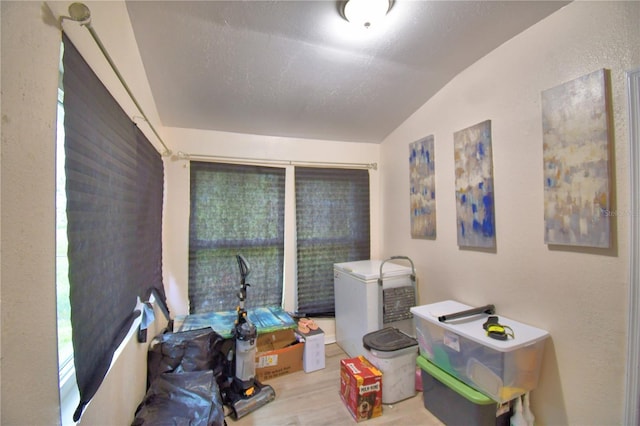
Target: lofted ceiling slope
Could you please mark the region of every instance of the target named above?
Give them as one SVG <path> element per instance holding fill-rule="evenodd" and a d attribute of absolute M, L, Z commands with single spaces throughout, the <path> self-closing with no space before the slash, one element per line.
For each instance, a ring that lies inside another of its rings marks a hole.
<path fill-rule="evenodd" d="M 337 1 L 126 1 L 126 6 L 142 60 L 161 121 L 164 126 L 275 136 L 329 140 L 379 143 L 456 75 L 492 50 L 565 5 L 565 1 L 395 1 L 385 21 L 380 26 L 356 32 L 340 15 Z"/>

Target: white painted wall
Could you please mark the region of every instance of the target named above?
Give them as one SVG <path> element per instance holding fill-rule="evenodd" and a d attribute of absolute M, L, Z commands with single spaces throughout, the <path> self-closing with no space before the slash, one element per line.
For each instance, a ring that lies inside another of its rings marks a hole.
<path fill-rule="evenodd" d="M 609 251 L 551 250 L 543 243 L 542 155 L 539 92 L 599 68 L 611 69 L 614 124 L 615 176 L 618 211 L 628 210 L 628 151 L 623 71 L 640 66 L 639 2 L 575 2 L 519 36 L 464 71 L 379 146 L 334 142 L 322 146 L 310 141 L 158 128 L 173 151 L 247 157 L 380 163 L 379 171 L 372 173 L 372 207 L 373 257 L 406 254 L 416 262 L 423 304 L 450 297 L 472 305 L 494 302 L 501 314 L 549 330 L 552 336 L 546 348 L 541 385 L 533 394 L 533 407 L 540 424 L 621 424 L 628 276 L 628 218 L 618 218 L 615 247 Z M 39 2 L 2 2 L 2 101 L 1 200 L 1 365 L 2 424 L 55 424 L 58 417 L 54 274 L 54 169 L 55 107 L 60 34 Z M 492 119 L 498 244 L 495 255 L 456 248 L 452 136 L 453 132 L 486 119 Z M 166 207 L 164 227 L 164 276 L 173 314 L 186 313 L 188 174 L 183 162 L 166 158 Z M 409 235 L 408 144 L 432 132 L 436 138 L 438 209 L 438 238 L 434 241 L 412 240 Z M 130 341 L 103 387 L 85 413 L 85 424 L 126 424 L 139 400 L 144 373 L 143 350 Z M 90 2 L 95 27 L 153 123 L 160 125 L 135 47 L 123 2 Z M 69 29 L 74 42 L 117 99 L 125 105 L 130 104 L 84 28 Z M 69 2 L 49 2 L 53 10 L 64 10 Z M 146 128 L 147 137 L 158 144 Z"/>
<path fill-rule="evenodd" d="M 533 409 L 540 424 L 558 425 L 573 424 L 605 425 L 622 424 L 627 317 L 629 217 L 620 217 L 613 228 L 614 244 L 610 250 L 554 249 L 544 244 L 542 145 L 540 92 L 603 67 L 611 71 L 615 195 L 618 212 L 629 212 L 628 163 L 628 123 L 625 72 L 640 66 L 640 2 L 574 2 L 506 43 L 461 73 L 383 142 L 381 155 L 383 254 L 405 253 L 417 263 L 421 304 L 452 298 L 470 305 L 496 304 L 498 314 L 548 330 L 552 338 L 547 342 L 539 387 L 532 393 Z M 497 240 L 497 253 L 458 249 L 456 236 L 453 133 L 487 119 L 492 120 L 492 134 Z M 408 144 L 430 134 L 435 135 L 437 211 L 437 237 L 435 241 L 410 239 Z"/>
<path fill-rule="evenodd" d="M 58 70 L 61 35 L 50 9 L 43 2 L 1 1 L 0 5 L 2 41 L 1 50 L 1 141 L 0 161 L 1 181 L 1 250 L 0 279 L 2 299 L 1 304 L 1 390 L 0 423 L 4 425 L 52 425 L 60 423 L 56 326 L 55 265 L 55 149 Z M 145 393 L 147 344 L 137 344 L 135 336 L 130 335 L 123 346 L 121 354 L 99 391 L 85 411 L 81 423 L 92 425 L 130 425 L 135 409 Z M 76 45 L 96 68 L 103 66 L 99 75 L 109 76 L 106 64 L 97 60 L 100 52 L 87 51 L 86 46 L 96 49 L 85 28 L 78 28 Z M 107 8 L 95 22 L 98 27 L 126 12 L 122 3 L 91 4 L 92 9 Z M 125 25 L 116 28 L 120 49 L 131 49 L 131 37 L 126 41 Z M 104 79 L 112 84 L 116 99 L 126 97 L 114 76 Z M 166 325 L 161 316 L 148 335 L 154 336 Z M 138 63 L 132 59 L 122 69 L 131 70 Z M 69 2 L 60 2 L 57 6 L 66 8 Z M 147 116 L 154 110 L 147 106 Z"/>
<path fill-rule="evenodd" d="M 95 426 L 126 425 L 131 424 L 136 409 L 144 397 L 146 389 L 148 347 L 153 337 L 161 333 L 168 323 L 157 305 L 154 310 L 156 320 L 147 331 L 148 343 L 138 343 L 136 335 L 137 327 L 132 327 L 124 343 L 115 355 L 116 359 L 113 363 L 99 390 L 86 408 L 80 421 L 81 425 Z M 63 420 L 64 424 L 69 424 L 68 420 Z"/>
<path fill-rule="evenodd" d="M 57 70 L 60 35 L 56 28 L 43 25 L 39 3 L 30 3 L 25 6 L 11 2 L 1 2 L 2 60 L 1 179 L 1 253 L 2 314 L 1 329 L 2 353 L 2 402 L 0 424 L 54 424 L 58 415 L 55 279 L 55 160 Z M 38 73 L 47 69 L 49 73 Z"/>
<path fill-rule="evenodd" d="M 55 149 L 55 131 L 59 50 L 61 37 L 56 18 L 65 14 L 69 2 L 20 2 L 2 1 L 2 145 L 0 169 L 2 173 L 1 226 L 2 260 L 2 361 L 0 365 L 2 404 L 0 423 L 34 425 L 59 423 L 57 363 L 55 283 Z M 299 160 L 354 162 L 378 162 L 378 146 L 332 142 L 320 145 L 310 141 L 200 132 L 159 127 L 159 132 L 172 149 L 194 153 Z M 165 281 L 173 315 L 186 313 L 188 217 L 188 169 L 183 168 L 184 162 L 165 158 L 166 176 L 164 235 Z M 101 388 L 85 411 L 82 424 L 128 424 L 143 395 L 146 376 L 146 345 L 140 345 L 130 336 Z M 89 2 L 93 26 L 151 121 L 158 129 L 159 121 L 137 50 L 123 1 L 109 2 Z M 103 82 L 131 117 L 140 115 L 97 48 L 86 29 L 72 22 L 65 22 L 64 27 L 72 41 Z M 379 231 L 381 222 L 376 217 L 379 188 L 378 172 L 372 171 L 371 178 L 373 211 L 372 228 Z M 161 152 L 163 148 L 143 122 L 140 127 Z M 160 320 L 149 334 L 157 333 L 165 323 Z M 205 149 L 204 145 L 212 142 L 224 146 Z M 288 267 L 289 281 L 294 272 Z"/>
<path fill-rule="evenodd" d="M 341 162 L 352 163 L 378 163 L 379 144 L 352 143 L 328 141 L 321 142 L 310 140 L 237 134 L 175 128 L 167 129 L 174 153 L 180 151 L 193 155 L 200 155 L 295 161 Z M 165 163 L 167 205 L 165 219 L 165 284 L 172 312 L 180 316 L 188 313 L 188 293 L 189 175 L 188 161 L 174 158 Z M 372 250 L 374 256 L 378 253 L 379 205 L 379 173 L 374 170 L 370 171 Z M 294 266 L 296 252 L 290 251 L 285 254 L 285 287 L 294 287 L 295 273 Z M 286 216 L 295 219 L 295 200 L 292 186 L 286 202 Z M 295 228 L 290 220 L 286 225 L 285 238 L 289 242 L 295 242 Z M 285 309 L 294 310 L 295 299 L 291 298 L 285 301 Z M 293 167 L 287 167 L 287 173 L 293 172 Z"/>
<path fill-rule="evenodd" d="M 379 159 L 379 145 L 375 144 L 322 141 L 249 135 L 175 128 L 166 128 L 174 152 L 182 151 L 192 155 L 200 155 L 295 161 L 337 162 L 346 163 L 377 163 Z M 166 203 L 164 247 L 165 253 L 164 261 L 165 273 L 164 281 L 171 311 L 178 316 L 189 313 L 188 298 L 189 175 L 188 161 L 174 158 L 165 162 L 166 188 Z M 292 290 L 295 285 L 295 251 L 290 250 L 295 242 L 295 194 L 293 190 L 293 167 L 287 166 L 287 193 L 285 219 L 285 309 L 291 311 L 295 310 L 295 295 Z M 371 215 L 371 249 L 373 258 L 379 255 L 380 215 L 380 172 L 371 169 L 370 174 Z M 334 341 L 334 321 L 323 321 L 319 324 L 326 333 L 327 342 Z"/>

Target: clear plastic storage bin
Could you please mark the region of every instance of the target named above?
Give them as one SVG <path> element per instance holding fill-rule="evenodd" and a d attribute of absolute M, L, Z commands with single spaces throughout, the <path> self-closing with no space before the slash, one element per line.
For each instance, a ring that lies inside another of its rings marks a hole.
<path fill-rule="evenodd" d="M 440 302 L 411 308 L 416 322 L 416 337 L 418 341 L 420 354 L 442 369 L 499 402 L 507 402 L 533 389 L 537 386 L 542 359 L 545 339 L 549 336 L 547 331 L 514 321 L 499 315 L 500 324 L 508 326 L 513 330 L 515 337 L 502 341 L 487 336 L 483 326 L 489 315 L 481 314 L 440 322 L 437 317 L 471 309 L 473 307 L 454 301 L 448 300 Z"/>

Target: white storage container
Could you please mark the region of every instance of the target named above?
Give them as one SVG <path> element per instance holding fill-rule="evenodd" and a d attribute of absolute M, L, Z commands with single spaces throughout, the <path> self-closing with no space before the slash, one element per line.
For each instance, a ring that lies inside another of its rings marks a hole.
<path fill-rule="evenodd" d="M 306 333 L 302 333 L 299 329 L 296 329 L 296 334 L 300 337 L 297 339 L 305 342 L 303 354 L 303 370 L 307 373 L 326 368 L 325 367 L 325 346 L 324 339 L 325 335 L 323 330 L 319 328 L 315 330 L 310 330 Z"/>
<path fill-rule="evenodd" d="M 502 341 L 487 336 L 483 326 L 489 315 L 481 314 L 440 322 L 437 317 L 471 309 L 473 307 L 454 301 L 449 300 L 411 308 L 416 324 L 416 336 L 420 350 L 420 354 L 444 370 L 499 402 L 507 402 L 537 387 L 545 340 L 548 336 L 548 332 L 498 315 L 500 324 L 511 327 L 515 337 Z"/>
<path fill-rule="evenodd" d="M 365 357 L 382 372 L 382 404 L 392 404 L 416 395 L 415 382 L 416 362 L 418 355 L 418 345 L 415 339 L 392 327 L 388 327 L 375 332 L 369 333 L 363 337 L 363 346 L 367 351 Z"/>

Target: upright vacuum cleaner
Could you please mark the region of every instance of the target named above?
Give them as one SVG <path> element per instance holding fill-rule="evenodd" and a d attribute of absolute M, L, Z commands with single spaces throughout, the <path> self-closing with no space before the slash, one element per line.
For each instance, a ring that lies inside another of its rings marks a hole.
<path fill-rule="evenodd" d="M 238 292 L 239 304 L 237 308 L 237 318 L 233 332 L 233 336 L 235 340 L 235 348 L 234 353 L 235 363 L 231 362 L 230 365 L 235 367 L 235 371 L 232 375 L 231 383 L 224 396 L 227 405 L 231 406 L 233 418 L 238 419 L 265 405 L 275 399 L 275 391 L 271 386 L 261 384 L 255 377 L 255 367 L 257 328 L 249 319 L 244 305 L 246 300 L 248 284 L 246 280 L 251 271 L 248 262 L 243 256 L 238 254 L 236 258 L 240 269 L 241 278 L 240 291 Z"/>

